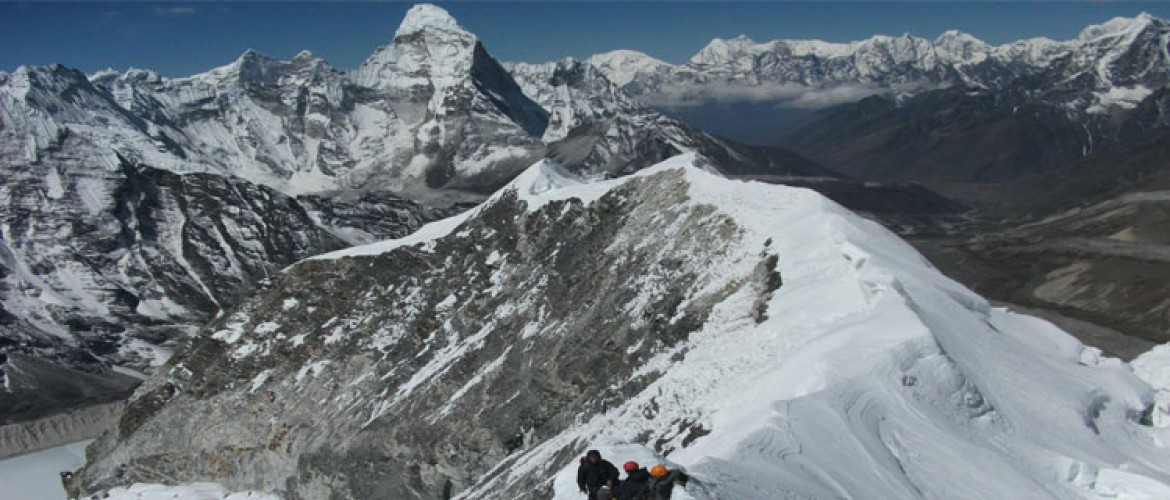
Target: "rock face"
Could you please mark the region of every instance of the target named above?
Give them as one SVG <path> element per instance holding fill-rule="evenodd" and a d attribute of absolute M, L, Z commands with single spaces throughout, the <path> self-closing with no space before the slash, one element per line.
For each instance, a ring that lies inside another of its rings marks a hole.
<path fill-rule="evenodd" d="M 680 464 L 698 479 L 688 493 L 698 499 L 857 496 L 927 498 L 961 491 L 969 497 L 1092 498 L 1113 490 L 1153 494 L 1170 488 L 1170 461 L 1152 437 L 1153 392 L 1120 362 L 1105 360 L 1047 323 L 1001 311 L 936 272 L 903 241 L 808 190 L 732 181 L 707 173 L 708 162 L 686 154 L 625 179 L 585 184 L 551 162 L 537 164 L 483 205 L 458 217 L 432 224 L 409 237 L 336 252 L 291 266 L 214 324 L 134 393 L 116 430 L 92 445 L 89 463 L 71 479 L 72 494 L 87 494 L 130 483 L 216 481 L 232 489 L 266 489 L 293 498 L 574 498 L 576 458 L 587 448 L 600 447 L 613 458 Z"/>
<path fill-rule="evenodd" d="M 231 64 L 186 78 L 163 78 L 147 69 L 86 75 L 63 66 L 25 67 L 0 77 L 0 203 L 4 207 L 0 251 L 0 352 L 22 353 L 62 363 L 63 374 L 77 369 L 107 376 L 110 363 L 149 370 L 221 308 L 230 307 L 245 289 L 298 259 L 350 245 L 406 235 L 423 223 L 468 208 L 544 156 L 554 158 L 580 175 L 600 177 L 630 173 L 683 151 L 697 151 L 726 160 L 727 169 L 793 175 L 837 176 L 788 151 L 743 148 L 682 126 L 632 102 L 594 70 L 579 64 L 516 78 L 488 54 L 479 40 L 438 7 L 422 5 L 411 8 L 390 42 L 352 72 L 340 72 L 306 51 L 285 62 L 249 50 Z M 15 401 L 38 399 L 36 380 L 0 389 L 0 415 L 17 416 Z M 12 380 L 24 376 L 0 364 L 0 373 Z"/>
<path fill-rule="evenodd" d="M 396 105 L 390 114 L 411 125 L 404 133 L 415 141 L 416 154 L 396 177 L 422 176 L 429 187 L 440 187 L 487 190 L 500 186 L 543 154 L 543 146 L 539 139 L 547 126 L 547 112 L 529 99 L 500 65 L 490 57 L 475 36 L 463 29 L 445 10 L 429 5 L 419 5 L 411 9 L 395 34 L 393 43 L 377 50 L 352 76 L 354 84 L 391 96 Z"/>
<path fill-rule="evenodd" d="M 75 410 L 32 421 L 0 426 L 0 459 L 50 447 L 64 445 L 98 437 L 116 424 L 121 414 L 123 403 L 115 402 Z"/>
<path fill-rule="evenodd" d="M 323 210 L 273 190 L 240 179 L 210 174 L 181 174 L 125 162 L 112 169 L 99 168 L 67 153 L 71 139 L 66 137 L 62 152 L 50 154 L 53 160 L 5 171 L 2 269 L 4 353 L 31 356 L 61 364 L 56 371 L 45 366 L 30 371 L 0 359 L 5 384 L 0 391 L 0 412 L 5 420 L 33 416 L 79 404 L 91 404 L 124 396 L 128 382 L 106 368 L 109 363 L 148 372 L 222 307 L 235 302 L 244 289 L 300 258 L 345 247 L 363 239 L 344 228 L 359 221 L 334 213 L 345 205 L 326 202 L 329 217 L 314 217 Z M 412 203 L 401 202 L 401 212 L 379 224 L 362 225 L 364 230 L 379 237 L 401 236 L 419 227 L 431 213 Z M 95 383 L 72 400 L 59 390 L 57 379 L 80 369 Z"/>
<path fill-rule="evenodd" d="M 112 481 L 148 481 L 216 478 L 236 487 L 286 489 L 291 498 L 435 498 L 465 490 L 496 463 L 534 439 L 560 432 L 581 416 L 600 412 L 627 393 L 639 391 L 658 374 L 637 372 L 641 362 L 657 350 L 668 349 L 697 329 L 722 297 L 750 289 L 765 297 L 780 285 L 774 257 L 760 257 L 754 271 L 725 286 L 694 295 L 715 277 L 696 271 L 725 257 L 725 243 L 739 231 L 734 222 L 704 206 L 686 204 L 686 185 L 677 171 L 631 181 L 588 204 L 576 198 L 531 208 L 513 189 L 478 209 L 449 236 L 420 246 L 404 246 L 383 255 L 308 260 L 282 273 L 268 289 L 210 327 L 215 330 L 134 395 L 116 434 L 98 445 L 108 455 L 86 472 L 85 489 L 112 485 Z M 635 235 L 662 234 L 670 227 L 679 235 L 654 245 Z M 210 403 L 224 412 L 189 418 L 208 409 Z"/>

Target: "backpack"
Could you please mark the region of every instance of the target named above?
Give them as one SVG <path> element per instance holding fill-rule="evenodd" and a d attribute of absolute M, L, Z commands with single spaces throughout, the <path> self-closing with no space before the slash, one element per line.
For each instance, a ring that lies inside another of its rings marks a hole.
<path fill-rule="evenodd" d="M 667 475 L 661 478 L 651 478 L 646 484 L 646 489 L 644 495 L 647 500 L 667 500 L 671 497 L 674 486 L 676 482 L 685 485 L 688 479 L 686 475 L 676 470 L 671 470 Z"/>

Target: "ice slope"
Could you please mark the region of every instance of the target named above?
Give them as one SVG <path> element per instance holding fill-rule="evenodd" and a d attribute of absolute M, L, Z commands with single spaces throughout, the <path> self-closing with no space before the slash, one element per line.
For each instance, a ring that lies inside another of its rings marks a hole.
<path fill-rule="evenodd" d="M 759 254 L 777 255 L 783 286 L 768 300 L 762 322 L 752 319 L 761 306 L 749 292 L 727 296 L 698 334 L 647 361 L 639 373 L 661 372 L 662 376 L 641 393 L 555 437 L 512 456 L 459 498 L 481 498 L 489 491 L 503 491 L 557 459 L 566 450 L 603 449 L 615 461 L 666 456 L 699 479 L 694 498 L 1164 498 L 1170 495 L 1170 453 L 1164 448 L 1166 429 L 1145 425 L 1154 397 L 1150 387 L 1120 361 L 1107 359 L 1045 321 L 990 307 L 985 300 L 938 273 L 911 247 L 874 223 L 861 219 L 810 191 L 726 180 L 693 167 L 697 158 L 683 155 L 638 175 L 683 169 L 691 203 L 709 205 L 732 218 L 741 229 L 721 267 L 704 270 L 713 277 L 741 277 Z M 604 185 L 573 186 L 547 165 L 532 168 L 513 185 L 534 208 L 555 199 L 595 199 Z M 574 460 L 555 475 L 556 498 L 577 498 Z"/>

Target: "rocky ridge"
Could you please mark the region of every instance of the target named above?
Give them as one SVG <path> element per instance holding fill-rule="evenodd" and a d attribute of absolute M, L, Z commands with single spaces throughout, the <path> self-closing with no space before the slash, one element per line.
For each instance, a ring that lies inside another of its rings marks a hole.
<path fill-rule="evenodd" d="M 1118 492 L 1155 495 L 1170 490 L 1170 463 L 1156 441 L 1169 408 L 1126 364 L 1106 359 L 1045 322 L 999 310 L 937 272 L 899 238 L 808 190 L 733 181 L 711 174 L 709 162 L 686 154 L 627 178 L 586 184 L 551 161 L 535 165 L 482 206 L 403 238 L 337 252 L 293 265 L 221 318 L 134 394 L 116 430 L 93 445 L 89 463 L 71 479 L 72 494 L 86 494 L 132 483 L 214 481 L 233 489 L 275 490 L 289 498 L 572 498 L 578 496 L 573 477 L 578 454 L 594 446 L 635 459 L 684 465 L 697 480 L 687 493 L 698 499 L 849 496 L 916 498 L 957 493 L 973 497 L 1093 498 Z"/>
<path fill-rule="evenodd" d="M 635 104 L 593 70 L 582 66 L 554 74 L 525 75 L 523 85 L 489 55 L 481 42 L 438 7 L 419 4 L 408 12 L 388 45 L 380 48 L 358 69 L 343 73 L 307 51 L 285 62 L 249 50 L 230 64 L 187 78 L 164 78 L 149 70 L 107 71 L 89 76 L 63 66 L 27 67 L 0 76 L 0 206 L 4 206 L 0 260 L 0 351 L 39 357 L 61 364 L 57 379 L 79 370 L 111 380 L 90 388 L 93 394 L 124 384 L 111 365 L 149 371 L 209 318 L 282 267 L 320 252 L 407 234 L 426 222 L 470 207 L 536 161 L 549 155 L 579 175 L 597 178 L 628 173 L 684 151 L 700 150 L 734 169 L 813 176 L 836 175 L 790 152 L 739 147 L 686 127 Z M 38 385 L 10 365 L 0 369 L 8 383 L 0 389 L 0 413 L 14 417 L 28 408 L 13 401 L 37 401 Z M 550 115 L 568 110 L 547 95 L 572 94 L 572 115 L 549 125 Z M 58 407 L 54 397 L 37 412 Z"/>

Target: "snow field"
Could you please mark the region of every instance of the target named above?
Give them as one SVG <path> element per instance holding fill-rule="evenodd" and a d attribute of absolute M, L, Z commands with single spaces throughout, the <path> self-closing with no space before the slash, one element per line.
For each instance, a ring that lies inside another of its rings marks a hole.
<path fill-rule="evenodd" d="M 488 476 L 495 478 L 459 498 L 471 498 L 540 471 L 563 450 L 604 449 L 612 462 L 666 455 L 701 480 L 693 498 L 1164 498 L 1170 484 L 1170 459 L 1158 429 L 1141 425 L 1139 415 L 1154 402 L 1154 391 L 1123 362 L 1105 358 L 1045 321 L 992 308 L 983 299 L 941 275 L 903 241 L 873 223 L 861 219 L 810 191 L 728 181 L 695 168 L 702 160 L 686 154 L 635 175 L 649 176 L 676 169 L 685 173 L 691 203 L 711 205 L 734 220 L 741 231 L 727 248 L 727 260 L 704 271 L 709 289 L 719 289 L 748 275 L 762 256 L 776 254 L 784 284 L 767 302 L 766 319 L 757 324 L 751 312 L 760 291 L 744 286 L 718 304 L 703 329 L 679 345 L 647 361 L 637 375 L 662 374 L 654 383 L 624 404 L 519 453 Z M 532 168 L 511 186 L 534 207 L 551 200 L 580 196 L 587 204 L 623 180 L 576 186 L 547 164 Z M 556 498 L 577 498 L 574 461 L 552 479 Z"/>
<path fill-rule="evenodd" d="M 252 491 L 232 492 L 217 484 L 209 483 L 196 483 L 179 486 L 173 486 L 137 483 L 127 488 L 116 488 L 110 491 L 104 499 L 113 500 L 282 500 L 278 495 Z"/>

